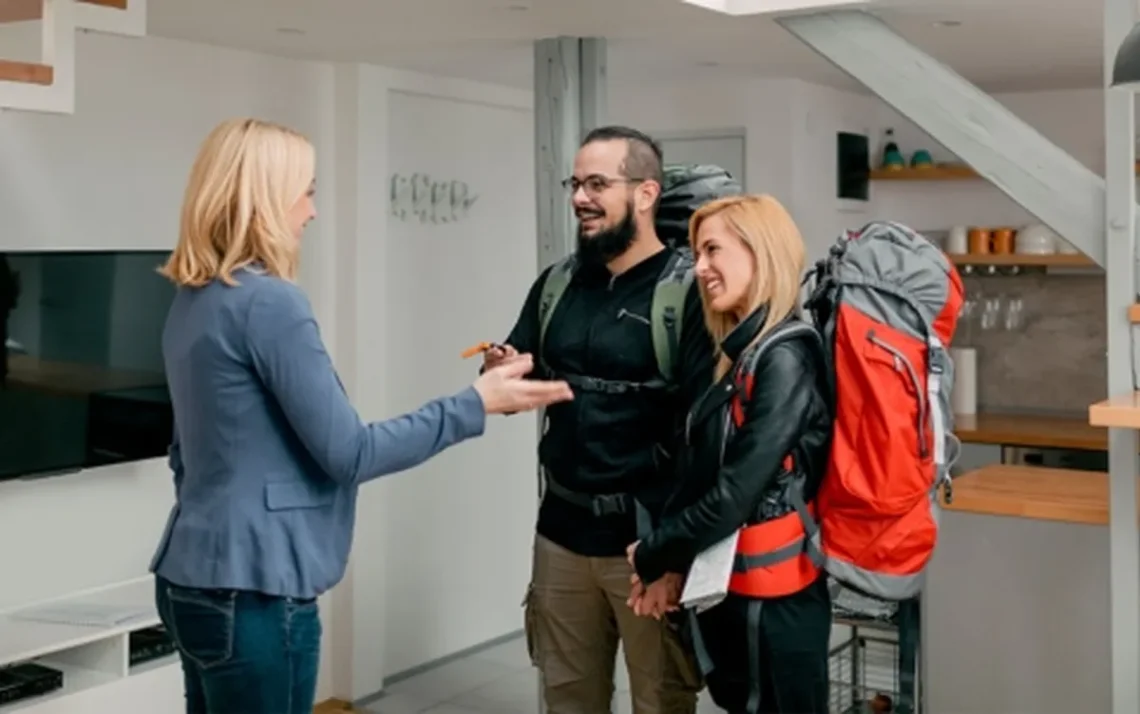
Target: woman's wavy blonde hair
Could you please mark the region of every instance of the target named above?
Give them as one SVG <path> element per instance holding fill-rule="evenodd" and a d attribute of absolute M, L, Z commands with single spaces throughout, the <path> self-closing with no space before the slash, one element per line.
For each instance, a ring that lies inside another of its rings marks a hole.
<path fill-rule="evenodd" d="M 696 256 L 697 250 L 696 242 L 702 223 L 718 215 L 749 250 L 754 262 L 754 276 L 747 293 L 745 314 L 750 314 L 764 304 L 768 306 L 767 318 L 753 341 L 757 341 L 779 323 L 798 309 L 802 274 L 805 263 L 805 246 L 801 235 L 793 219 L 780 202 L 770 195 L 745 195 L 728 197 L 710 202 L 696 211 L 690 221 L 689 242 Z M 738 318 L 731 312 L 722 313 L 711 310 L 709 298 L 702 284 L 700 289 L 706 325 L 717 347 L 718 357 L 715 373 L 717 380 L 729 371 L 732 362 L 720 351 L 719 345 L 738 323 Z"/>
<path fill-rule="evenodd" d="M 234 286 L 233 271 L 257 262 L 269 274 L 294 281 L 300 248 L 289 226 L 289 211 L 313 184 L 316 157 L 311 143 L 299 133 L 278 124 L 249 118 L 228 120 L 217 126 L 206 138 L 191 169 L 182 207 L 178 245 L 159 272 L 178 285 L 199 287 L 217 279 Z"/>

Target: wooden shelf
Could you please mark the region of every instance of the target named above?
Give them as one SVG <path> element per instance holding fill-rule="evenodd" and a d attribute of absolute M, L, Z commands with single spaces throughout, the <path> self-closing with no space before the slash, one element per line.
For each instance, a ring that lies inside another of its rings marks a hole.
<path fill-rule="evenodd" d="M 1011 267 L 1015 266 L 1028 267 L 1096 267 L 1095 263 L 1084 254 L 1047 254 L 1043 255 L 1031 254 L 946 254 L 952 263 L 959 266 L 988 266 Z"/>
<path fill-rule="evenodd" d="M 52 84 L 54 80 L 54 71 L 51 66 L 40 64 L 0 60 L 0 81 L 6 81 L 42 85 L 46 86 Z"/>
<path fill-rule="evenodd" d="M 904 167 L 896 169 L 875 168 L 870 170 L 869 177 L 871 181 L 937 181 L 960 180 L 977 180 L 982 178 L 973 168 L 967 165 L 950 165 L 938 165 L 927 168 L 918 168 Z M 1136 166 L 1137 174 L 1140 175 L 1140 160 Z"/>
<path fill-rule="evenodd" d="M 42 20 L 45 0 L 0 0 L 0 24 L 7 23 L 35 21 Z"/>
<path fill-rule="evenodd" d="M 1140 429 L 1140 392 L 1135 392 L 1124 395 L 1120 395 L 1089 406 L 1089 424 L 1093 426 L 1134 429 Z"/>
<path fill-rule="evenodd" d="M 1109 486 L 1107 473 L 1100 472 L 1013 465 L 992 465 L 968 472 L 953 480 L 953 501 L 944 506 L 947 511 L 952 511 L 1092 525 L 1107 525 L 1109 521 Z"/>
<path fill-rule="evenodd" d="M 934 181 L 976 179 L 980 178 L 976 171 L 967 166 L 952 166 L 948 165 L 925 168 L 871 169 L 869 178 L 873 181 Z"/>
<path fill-rule="evenodd" d="M 76 0 L 79 2 L 111 8 L 117 9 L 126 10 L 128 5 L 128 0 Z"/>
<path fill-rule="evenodd" d="M 1107 449 L 1107 432 L 1104 428 L 1092 426 L 1079 416 L 1067 418 L 1063 417 L 1026 414 L 980 414 L 954 416 L 954 433 L 964 443 L 984 444 L 1004 446 L 1081 449 L 1094 451 Z"/>

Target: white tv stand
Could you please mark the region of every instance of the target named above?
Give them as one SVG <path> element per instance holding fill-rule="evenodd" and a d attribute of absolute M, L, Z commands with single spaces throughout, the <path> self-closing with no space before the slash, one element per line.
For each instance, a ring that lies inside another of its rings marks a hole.
<path fill-rule="evenodd" d="M 63 687 L 51 693 L 0 706 L 0 714 L 114 714 L 121 712 L 184 712 L 182 670 L 175 654 L 135 666 L 129 664 L 129 633 L 160 624 L 154 604 L 154 579 L 149 576 L 122 584 L 85 592 L 0 614 L 0 667 L 18 663 L 35 662 L 63 672 Z M 110 605 L 137 608 L 141 615 L 119 626 L 69 625 L 23 619 L 15 616 L 46 606 L 66 603 Z"/>

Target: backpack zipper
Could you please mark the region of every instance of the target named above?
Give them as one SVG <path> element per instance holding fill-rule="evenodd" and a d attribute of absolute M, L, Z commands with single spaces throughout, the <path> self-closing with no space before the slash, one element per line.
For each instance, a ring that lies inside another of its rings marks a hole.
<path fill-rule="evenodd" d="M 652 326 L 651 320 L 643 316 L 631 312 L 625 308 L 621 308 L 618 313 L 617 317 L 618 321 L 625 317 L 628 317 L 636 320 L 646 325 Z"/>
<path fill-rule="evenodd" d="M 726 447 L 730 436 L 730 430 L 732 427 L 732 421 L 731 417 L 732 413 L 731 406 L 725 410 L 723 425 L 723 430 L 720 447 L 718 463 L 720 467 L 724 467 L 724 459 L 726 451 Z"/>
<path fill-rule="evenodd" d="M 907 357 L 897 349 L 888 343 L 877 337 L 874 331 L 870 330 L 867 334 L 867 339 L 873 344 L 889 353 L 892 357 L 895 371 L 905 375 L 911 382 L 919 402 L 918 427 L 918 445 L 920 456 L 925 459 L 929 454 L 929 449 L 924 438 L 928 417 L 928 405 L 924 391 L 921 387 L 917 374 Z"/>

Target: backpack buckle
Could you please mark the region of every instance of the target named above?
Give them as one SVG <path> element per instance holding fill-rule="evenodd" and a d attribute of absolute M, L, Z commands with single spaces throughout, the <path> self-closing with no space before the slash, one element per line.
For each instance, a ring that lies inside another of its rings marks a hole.
<path fill-rule="evenodd" d="M 940 349 L 934 349 L 932 348 L 928 349 L 930 373 L 940 375 L 945 372 L 945 362 L 946 356 L 944 351 Z"/>
<path fill-rule="evenodd" d="M 623 514 L 627 512 L 626 494 L 619 493 L 617 494 L 604 494 L 593 497 L 591 507 L 593 514 L 598 517 Z"/>

